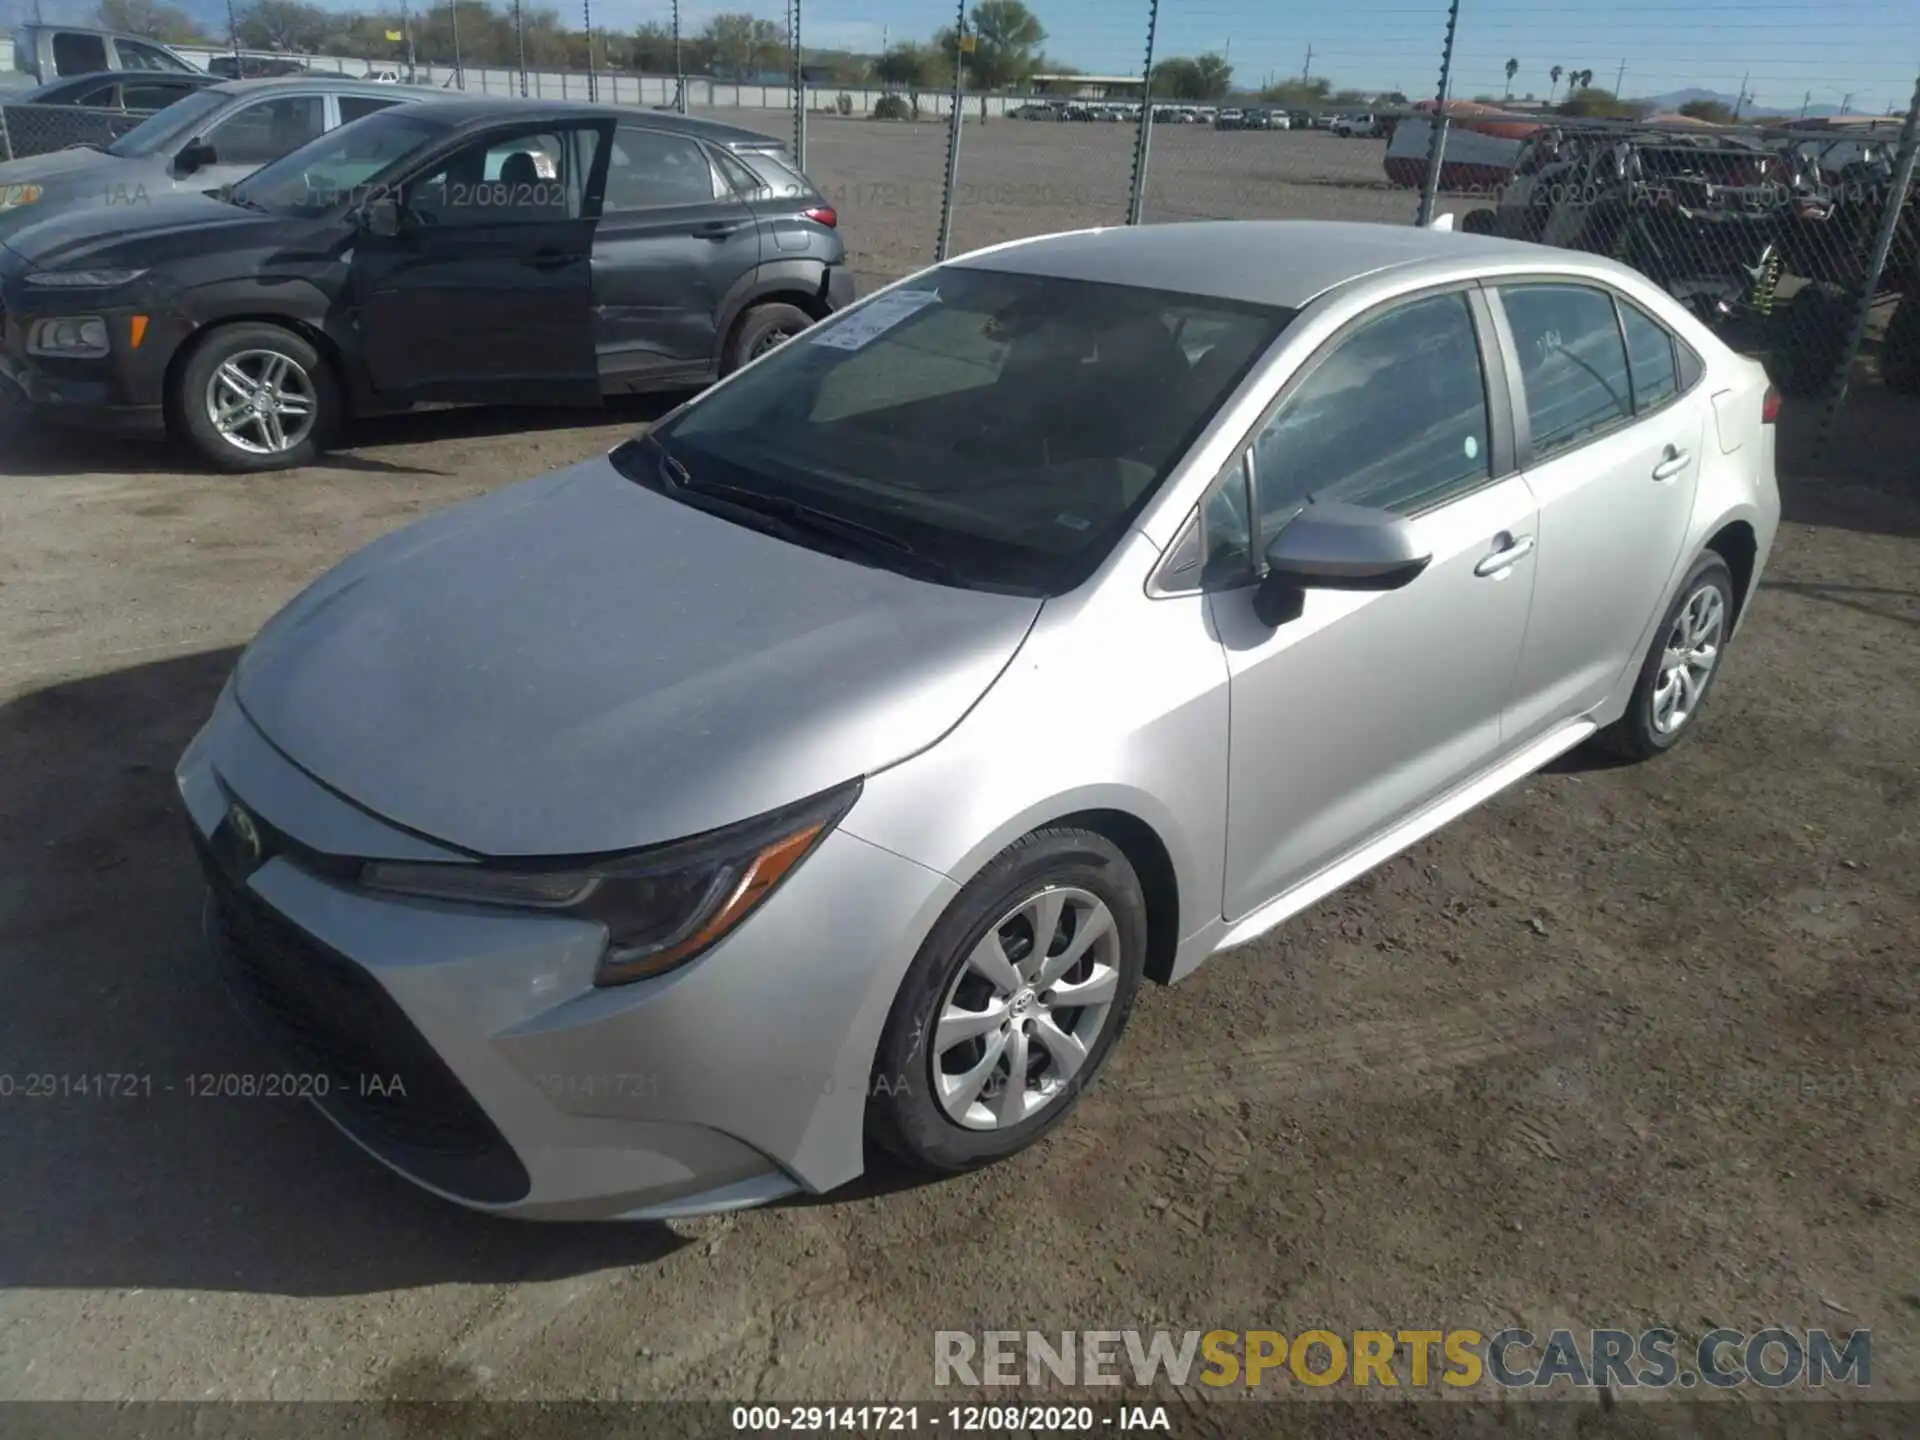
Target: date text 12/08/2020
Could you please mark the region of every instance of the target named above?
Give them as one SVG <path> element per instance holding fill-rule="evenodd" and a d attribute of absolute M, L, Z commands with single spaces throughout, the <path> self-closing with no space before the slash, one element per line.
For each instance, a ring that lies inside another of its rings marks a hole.
<path fill-rule="evenodd" d="M 730 1428 L 737 1433 L 829 1433 L 870 1434 L 923 1431 L 964 1433 L 1070 1433 L 1103 1431 L 1140 1431 L 1170 1433 L 1173 1428 L 1164 1405 L 1053 1405 L 975 1404 L 934 1405 L 869 1403 L 838 1405 L 801 1404 L 733 1406 Z"/>
<path fill-rule="evenodd" d="M 176 1094 L 191 1098 L 325 1099 L 333 1095 L 354 1094 L 362 1098 L 402 1098 L 408 1093 L 403 1075 L 363 1073 L 349 1082 L 323 1072 L 195 1072 L 174 1079 L 141 1072 L 0 1072 L 0 1102 L 85 1099 L 129 1100 Z"/>

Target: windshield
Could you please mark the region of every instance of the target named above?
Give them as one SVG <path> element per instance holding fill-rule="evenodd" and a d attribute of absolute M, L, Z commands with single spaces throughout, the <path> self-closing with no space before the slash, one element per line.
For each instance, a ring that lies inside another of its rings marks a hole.
<path fill-rule="evenodd" d="M 230 197 L 238 203 L 284 215 L 314 217 L 363 193 L 368 186 L 447 133 L 446 124 L 395 108 L 376 113 L 332 131 L 268 165 L 232 187 Z"/>
<path fill-rule="evenodd" d="M 107 153 L 123 157 L 144 157 L 166 148 L 173 143 L 187 141 L 206 119 L 231 100 L 231 96 L 216 89 L 207 89 L 194 92 L 156 112 L 108 146 Z"/>
<path fill-rule="evenodd" d="M 1248 370 L 1293 317 L 1290 311 L 1138 288 L 973 269 L 943 269 L 929 273 L 795 339 L 738 379 L 695 402 L 653 434 L 690 492 L 709 485 L 754 493 L 885 533 L 963 583 L 1041 594 L 1063 594 L 1092 574 Z M 660 489 L 660 449 L 641 445 L 622 453 L 632 477 Z"/>

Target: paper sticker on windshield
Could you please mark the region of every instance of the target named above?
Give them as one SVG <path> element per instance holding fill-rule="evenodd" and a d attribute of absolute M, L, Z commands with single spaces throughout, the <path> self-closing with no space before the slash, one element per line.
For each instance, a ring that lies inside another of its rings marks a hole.
<path fill-rule="evenodd" d="M 902 291 L 878 297 L 812 339 L 812 344 L 851 351 L 861 349 L 939 299 L 938 291 Z"/>

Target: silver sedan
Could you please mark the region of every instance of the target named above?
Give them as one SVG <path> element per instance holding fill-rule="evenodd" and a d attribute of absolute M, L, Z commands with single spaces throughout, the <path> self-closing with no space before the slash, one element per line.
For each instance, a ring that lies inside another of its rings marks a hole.
<path fill-rule="evenodd" d="M 955 1172 L 1020 1150 L 1062 1120 L 1116 1045 L 1144 980 L 1173 984 L 1581 743 L 1650 760 L 1694 730 L 1775 539 L 1774 395 L 1760 366 L 1735 355 L 1648 282 L 1608 260 L 1481 237 L 1355 224 L 1223 223 L 1069 233 L 979 252 L 894 285 L 748 367 L 609 455 L 449 510 L 380 540 L 317 582 L 262 630 L 177 770 L 210 887 L 206 920 L 231 989 L 325 1113 L 372 1154 L 450 1200 L 527 1218 L 656 1217 L 740 1207 L 849 1182 L 871 1140 L 930 1170 Z"/>

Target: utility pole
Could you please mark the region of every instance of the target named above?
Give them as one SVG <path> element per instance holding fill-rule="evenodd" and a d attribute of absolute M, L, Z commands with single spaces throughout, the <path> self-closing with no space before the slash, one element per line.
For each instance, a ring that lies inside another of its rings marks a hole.
<path fill-rule="evenodd" d="M 1847 116 L 1850 112 L 1851 102 L 1856 92 L 1846 92 L 1843 96 L 1840 111 L 1840 116 Z"/>
<path fill-rule="evenodd" d="M 1800 118 L 1805 118 L 1810 105 L 1811 95 L 1810 89 L 1804 94 L 1802 108 L 1800 114 Z"/>
<path fill-rule="evenodd" d="M 1314 52 L 1313 47 L 1310 42 L 1307 48 L 1303 69 L 1302 78 L 1303 84 L 1311 79 L 1311 65 Z"/>
<path fill-rule="evenodd" d="M 1733 118 L 1736 122 L 1740 117 L 1745 105 L 1750 97 L 1748 93 L 1748 84 L 1750 77 L 1750 71 L 1743 76 L 1733 113 Z"/>
<path fill-rule="evenodd" d="M 1620 98 L 1622 94 L 1622 89 L 1624 82 L 1624 74 L 1627 62 L 1623 59 L 1620 64 L 1616 78 L 1616 85 L 1613 92 L 1616 98 Z"/>

